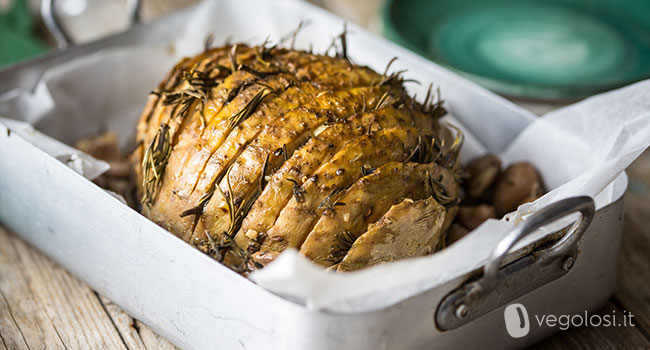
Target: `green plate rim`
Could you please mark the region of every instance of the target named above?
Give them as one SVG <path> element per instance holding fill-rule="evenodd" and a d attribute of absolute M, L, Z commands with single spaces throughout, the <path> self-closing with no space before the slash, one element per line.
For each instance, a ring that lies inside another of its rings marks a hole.
<path fill-rule="evenodd" d="M 384 0 L 380 12 L 380 16 L 382 27 L 382 32 L 385 37 L 441 66 L 482 85 L 488 89 L 503 95 L 514 98 L 545 101 L 574 100 L 581 99 L 602 92 L 628 85 L 641 80 L 650 78 L 650 75 L 636 78 L 624 79 L 618 83 L 602 85 L 592 85 L 559 87 L 557 86 L 534 84 L 521 84 L 474 74 L 455 67 L 446 63 L 434 61 L 429 54 L 419 47 L 413 44 L 398 31 L 394 23 L 391 9 L 400 1 L 398 0 Z"/>

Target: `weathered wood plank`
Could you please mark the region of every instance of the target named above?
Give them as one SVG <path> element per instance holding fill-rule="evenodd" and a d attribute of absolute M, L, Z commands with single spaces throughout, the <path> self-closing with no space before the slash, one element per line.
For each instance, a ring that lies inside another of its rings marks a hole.
<path fill-rule="evenodd" d="M 612 327 L 583 327 L 571 328 L 565 331 L 561 331 L 530 348 L 533 349 L 568 349 L 577 350 L 582 349 L 588 350 L 632 349 L 645 349 L 650 348 L 650 341 L 644 336 L 640 330 L 635 327 L 628 326 Z M 617 317 L 623 315 L 623 311 L 611 302 L 608 302 L 604 308 L 598 313 L 602 315 L 611 315 L 615 309 Z"/>
<path fill-rule="evenodd" d="M 628 170 L 630 181 L 629 189 L 626 198 L 625 209 L 624 232 L 620 263 L 618 269 L 618 282 L 615 294 L 615 298 L 620 307 L 633 313 L 636 326 L 650 339 L 650 192 L 650 150 L 647 150 Z"/>
<path fill-rule="evenodd" d="M 15 327 L 11 327 L 11 321 L 7 322 L 3 314 L 3 339 L 9 339 L 19 348 L 21 336 L 28 349 L 126 349 L 125 345 L 93 291 L 71 276 L 64 270 L 20 240 L 10 235 L 4 228 L 0 228 L 0 290 L 2 294 L 5 312 L 9 313 L 9 318 L 15 323 Z"/>
<path fill-rule="evenodd" d="M 109 300 L 104 297 L 97 295 L 97 297 L 111 319 L 113 324 L 120 334 L 123 341 L 130 350 L 146 350 L 147 348 L 143 342 L 134 323 L 134 319 L 132 318 Z"/>
<path fill-rule="evenodd" d="M 149 350 L 157 349 L 162 350 L 178 350 L 175 346 L 162 337 L 156 333 L 150 328 L 139 321 L 136 320 L 136 324 L 139 329 L 139 333 L 144 343 Z"/>
<path fill-rule="evenodd" d="M 22 338 L 27 348 L 36 349 L 40 347 L 57 349 L 64 346 L 56 330 L 43 311 L 44 307 L 31 291 L 29 286 L 30 282 L 23 273 L 24 265 L 14 239 L 10 237 L 6 231 L 0 229 L 0 289 L 4 302 L 7 306 L 8 315 L 17 327 L 13 329 L 3 329 L 3 338 L 10 337 L 14 339 Z M 12 331 L 6 334 L 5 331 Z"/>
<path fill-rule="evenodd" d="M 15 320 L 15 318 L 7 300 L 2 292 L 0 287 L 0 344 L 6 349 L 18 349 L 16 350 L 29 349 L 23 335 Z M 0 269 L 0 279 L 5 277 L 3 275 Z M 2 260 L 0 260 L 0 264 L 3 264 Z M 0 252 L 2 251 L 0 247 Z"/>
<path fill-rule="evenodd" d="M 105 297 L 98 296 L 119 332 L 130 350 L 139 350 L 143 349 L 150 350 L 170 350 L 177 348 L 163 338 L 158 335 L 145 325 L 130 316 L 120 308 Z"/>

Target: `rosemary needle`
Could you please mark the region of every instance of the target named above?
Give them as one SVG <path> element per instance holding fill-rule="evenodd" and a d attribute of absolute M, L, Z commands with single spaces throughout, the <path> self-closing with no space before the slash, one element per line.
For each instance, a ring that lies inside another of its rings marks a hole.
<path fill-rule="evenodd" d="M 156 196 L 163 173 L 171 154 L 171 144 L 169 126 L 163 123 L 158 131 L 145 151 L 142 163 L 143 175 L 143 183 L 144 193 L 142 201 L 147 205 L 151 205 Z"/>

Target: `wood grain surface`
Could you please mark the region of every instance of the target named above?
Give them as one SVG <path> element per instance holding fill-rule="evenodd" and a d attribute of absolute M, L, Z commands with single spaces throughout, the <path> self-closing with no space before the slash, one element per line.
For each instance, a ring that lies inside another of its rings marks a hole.
<path fill-rule="evenodd" d="M 134 319 L 108 300 L 99 295 L 55 263 L 0 226 L 0 349 L 20 350 L 25 349 L 139 349 L 176 349 L 173 345 L 162 338 L 145 325 Z M 633 314 L 634 327 L 579 327 L 560 332 L 533 347 L 539 349 L 650 349 L 650 151 L 646 151 L 628 170 L 630 185 L 626 197 L 623 241 L 618 269 L 619 276 L 615 293 L 600 313 L 611 314 L 614 309 L 620 315 L 625 310 Z M 155 17 L 191 3 L 195 0 L 149 0 L 144 2 L 144 18 Z M 345 8 L 347 0 L 319 1 L 327 5 L 339 2 L 339 8 Z M 532 106 L 532 110 L 539 113 L 546 108 L 539 109 Z"/>

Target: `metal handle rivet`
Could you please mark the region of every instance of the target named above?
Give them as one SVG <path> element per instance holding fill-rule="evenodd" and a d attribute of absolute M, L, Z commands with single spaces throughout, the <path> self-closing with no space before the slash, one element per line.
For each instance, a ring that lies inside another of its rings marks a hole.
<path fill-rule="evenodd" d="M 573 257 L 568 257 L 564 260 L 562 268 L 567 271 L 569 270 L 574 266 L 575 260 Z"/>
<path fill-rule="evenodd" d="M 464 304 L 461 304 L 456 307 L 455 313 L 457 317 L 457 318 L 462 319 L 468 316 L 469 312 L 469 311 L 468 307 Z"/>

